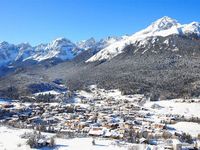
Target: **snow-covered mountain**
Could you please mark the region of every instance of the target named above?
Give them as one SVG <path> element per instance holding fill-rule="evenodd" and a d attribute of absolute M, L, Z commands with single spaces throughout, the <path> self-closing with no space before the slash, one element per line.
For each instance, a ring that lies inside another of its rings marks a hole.
<path fill-rule="evenodd" d="M 24 61 L 28 58 L 34 55 L 35 53 L 35 49 L 28 43 L 24 43 L 20 44 L 16 46 L 18 51 L 18 54 L 16 58 L 15 57 L 15 61 Z"/>
<path fill-rule="evenodd" d="M 51 59 L 59 59 L 64 61 L 73 59 L 76 56 L 82 52 L 87 50 L 91 50 L 95 53 L 102 49 L 119 40 L 119 38 L 113 37 L 107 37 L 107 38 L 97 41 L 93 38 L 86 40 L 78 42 L 76 44 L 65 38 L 58 38 L 51 42 L 52 43 L 45 44 L 41 44 L 37 46 L 33 47 L 28 43 L 22 43 L 17 45 L 11 44 L 7 42 L 1 42 L 0 45 L 0 66 L 7 66 L 8 64 L 12 64 L 16 62 L 20 62 L 31 61 L 39 62 Z"/>
<path fill-rule="evenodd" d="M 17 57 L 19 50 L 15 45 L 7 43 L 8 42 L 1 42 L 0 45 L 0 66 L 3 66 L 1 65 L 7 64 L 13 61 Z"/>
<path fill-rule="evenodd" d="M 74 58 L 77 54 L 81 52 L 81 49 L 80 49 L 73 43 L 69 40 L 64 38 L 59 38 L 46 45 L 42 44 L 36 47 L 35 48 L 35 54 L 27 58 L 28 59 L 32 59 L 37 61 L 41 61 L 54 58 L 58 58 L 62 60 L 70 60 Z"/>
<path fill-rule="evenodd" d="M 81 49 L 83 49 L 87 50 L 95 47 L 96 43 L 96 40 L 93 38 L 91 38 L 87 40 L 83 40 L 79 42 L 77 42 L 77 46 Z"/>
<path fill-rule="evenodd" d="M 194 34 L 198 36 L 200 36 L 200 23 L 196 22 L 193 22 L 189 24 L 184 24 L 182 25 L 175 20 L 169 17 L 165 16 L 165 17 L 159 19 L 146 28 L 130 36 L 127 36 L 118 41 L 117 41 L 101 50 L 96 54 L 86 61 L 87 62 L 99 61 L 104 60 L 109 60 L 118 55 L 122 53 L 124 48 L 128 45 L 132 44 L 135 45 L 139 43 L 144 47 L 145 47 L 145 43 L 148 43 L 150 37 L 151 38 L 155 39 L 152 41 L 155 41 L 157 36 L 158 37 L 161 36 L 161 37 L 165 37 L 171 35 L 181 35 Z"/>
<path fill-rule="evenodd" d="M 78 42 L 77 41 L 77 46 L 81 49 L 87 50 L 92 49 L 95 51 L 98 51 L 118 41 L 122 39 L 123 38 L 116 37 L 112 37 L 110 36 L 105 38 L 98 40 L 100 41 L 97 41 L 93 38 L 87 39 L 89 40 L 85 40 Z"/>
<path fill-rule="evenodd" d="M 72 59 L 82 51 L 84 49 L 81 49 L 69 40 L 64 38 L 57 38 L 57 39 L 48 44 L 41 44 L 37 46 L 33 47 L 29 44 L 27 43 L 23 43 L 18 45 L 10 44 L 6 42 L 1 42 L 0 45 L 0 66 L 11 64 L 15 62 L 23 62 L 28 60 L 32 60 L 38 62 L 46 60 L 55 58 L 63 60 L 70 60 Z"/>

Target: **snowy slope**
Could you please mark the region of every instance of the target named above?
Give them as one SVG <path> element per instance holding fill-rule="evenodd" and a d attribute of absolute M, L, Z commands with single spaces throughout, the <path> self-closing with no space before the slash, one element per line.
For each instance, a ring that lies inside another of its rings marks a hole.
<path fill-rule="evenodd" d="M 33 55 L 34 55 L 35 51 L 34 53 L 34 48 L 28 43 L 23 43 L 18 45 L 17 44 L 18 53 L 17 58 L 16 56 L 15 61 L 22 61 Z"/>
<path fill-rule="evenodd" d="M 174 100 L 165 100 L 153 102 L 149 102 L 145 103 L 144 107 L 148 108 L 149 109 L 153 112 L 155 111 L 156 113 L 161 114 L 175 114 L 187 116 L 192 117 L 196 117 L 200 116 L 200 103 L 190 103 L 184 102 L 186 103 L 181 102 L 177 102 L 175 98 Z M 155 104 L 161 106 L 161 109 L 154 109 L 151 107 Z"/>
<path fill-rule="evenodd" d="M 170 127 L 176 129 L 175 132 L 176 130 L 179 131 L 184 132 L 189 134 L 193 136 L 193 137 L 197 137 L 198 135 L 199 133 L 200 135 L 200 124 L 192 122 L 178 122 L 178 123 L 170 125 L 167 125 Z"/>
<path fill-rule="evenodd" d="M 182 25 L 175 20 L 165 16 L 164 18 L 159 19 L 146 28 L 132 35 L 125 38 L 123 38 L 119 41 L 115 42 L 107 47 L 98 52 L 97 54 L 93 56 L 88 60 L 85 62 L 90 62 L 103 60 L 107 60 L 111 59 L 119 54 L 123 52 L 123 50 L 127 45 L 134 44 L 139 41 L 141 42 L 139 43 L 145 43 L 149 37 L 155 37 L 160 36 L 164 37 L 175 34 L 181 35 L 184 34 L 198 34 L 196 35 L 200 36 L 200 24 L 197 22 L 193 22 L 189 24 Z"/>
<path fill-rule="evenodd" d="M 102 39 L 98 42 L 97 43 L 96 45 L 97 49 L 102 49 L 118 41 L 122 39 L 121 37 L 113 37 L 109 36 L 109 37 Z"/>

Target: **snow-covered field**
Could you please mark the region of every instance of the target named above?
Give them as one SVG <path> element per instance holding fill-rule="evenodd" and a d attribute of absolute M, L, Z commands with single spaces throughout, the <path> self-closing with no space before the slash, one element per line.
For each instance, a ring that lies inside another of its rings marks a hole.
<path fill-rule="evenodd" d="M 199 117 L 200 115 L 200 103 L 191 103 L 183 102 L 185 103 L 180 102 L 176 102 L 176 100 L 162 100 L 164 101 L 148 102 L 143 106 L 150 109 L 153 111 L 154 111 L 159 114 L 177 114 L 186 116 L 190 116 Z M 159 109 L 153 109 L 151 108 L 153 104 L 157 104 L 162 107 Z"/>
<path fill-rule="evenodd" d="M 97 88 L 96 85 L 91 85 L 90 90 L 91 88 L 91 92 L 89 92 L 82 90 L 77 92 L 77 95 L 80 96 L 87 98 L 88 100 L 100 97 L 104 99 L 114 98 L 116 100 L 122 100 L 120 99 L 131 101 L 137 100 L 143 97 L 145 95 L 140 94 L 128 95 L 122 95 L 122 92 L 118 89 L 108 90 Z M 78 100 L 79 99 L 74 100 L 77 102 Z"/>
<path fill-rule="evenodd" d="M 79 138 L 65 139 L 57 138 L 55 139 L 56 145 L 54 148 L 50 148 L 46 147 L 39 149 L 42 150 L 53 150 L 51 149 L 60 150 L 108 150 L 128 150 L 129 147 L 137 147 L 138 150 L 144 150 L 147 145 L 139 144 L 128 144 L 124 142 L 117 142 L 116 140 L 112 140 L 99 138 L 95 139 L 95 145 L 92 144 L 93 137 L 88 137 L 86 138 Z M 31 149 L 26 143 L 27 140 L 20 137 L 23 133 L 28 132 L 32 132 L 32 130 L 28 129 L 20 129 L 10 128 L 2 126 L 0 126 L 0 150 L 39 150 L 37 149 Z M 42 133 L 42 134 L 50 137 L 54 135 L 55 134 L 47 133 Z M 153 147 L 151 146 L 150 146 L 148 147 Z"/>
<path fill-rule="evenodd" d="M 128 146 L 126 144 L 121 146 L 117 146 L 113 140 L 100 139 L 96 139 L 95 141 L 96 143 L 94 146 L 92 143 L 92 138 L 80 138 L 68 139 L 64 139 L 56 138 L 56 145 L 55 149 L 58 150 L 81 150 L 79 149 L 86 150 L 127 150 Z M 19 136 L 21 135 L 25 132 L 29 132 L 32 130 L 22 129 L 16 129 L 4 127 L 0 127 L 0 150 L 28 150 L 31 148 L 27 145 L 26 144 L 26 139 L 23 139 Z M 49 148 L 44 148 L 41 150 L 49 150 Z M 50 136 L 53 134 L 45 134 Z"/>
<path fill-rule="evenodd" d="M 53 90 L 49 90 L 51 91 L 40 92 L 33 94 L 36 96 L 41 95 L 39 94 L 43 95 L 48 94 L 56 95 L 60 94 L 60 92 Z"/>
<path fill-rule="evenodd" d="M 195 137 L 199 136 L 197 135 L 200 134 L 200 124 L 191 122 L 179 122 L 177 123 L 172 125 L 168 125 L 168 126 L 177 130 L 177 131 L 181 131 L 187 133 L 188 133 L 194 137 Z"/>
<path fill-rule="evenodd" d="M 26 131 L 25 130 L 11 129 L 10 129 L 6 127 L 0 127 L 0 149 L 2 150 L 6 149 L 4 150 L 24 150 L 29 149 L 29 146 L 26 145 L 26 141 L 25 139 L 21 139 L 20 136 L 22 134 Z"/>

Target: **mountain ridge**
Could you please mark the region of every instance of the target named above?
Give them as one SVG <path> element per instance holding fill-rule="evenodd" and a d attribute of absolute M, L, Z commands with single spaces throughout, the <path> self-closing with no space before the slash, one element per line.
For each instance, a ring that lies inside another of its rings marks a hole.
<path fill-rule="evenodd" d="M 176 20 L 166 16 L 163 16 L 165 17 L 159 19 L 150 25 L 146 28 L 137 32 L 134 34 L 114 43 L 103 49 L 86 61 L 87 62 L 91 62 L 105 60 L 109 60 L 121 53 L 124 51 L 122 51 L 126 46 L 127 45 L 134 44 L 138 42 L 143 43 L 145 43 L 147 38 L 153 37 L 157 37 L 159 36 L 164 37 L 175 34 L 179 35 L 190 34 L 196 34 L 199 38 L 200 36 L 200 24 L 197 22 L 193 22 L 189 24 L 182 25 L 176 21 Z"/>
<path fill-rule="evenodd" d="M 200 37 L 200 23 L 194 22 L 187 24 L 181 24 L 177 21 L 167 16 L 164 16 L 151 24 L 146 28 L 137 32 L 132 35 L 128 36 L 116 37 L 108 37 L 104 39 L 97 41 L 93 38 L 74 43 L 69 40 L 65 38 L 58 38 L 47 44 L 40 44 L 36 46 L 32 46 L 28 43 L 22 43 L 17 45 L 11 44 L 4 41 L 0 43 L 0 66 L 6 67 L 7 66 L 11 66 L 17 62 L 22 63 L 26 61 L 32 61 L 38 63 L 50 59 L 59 59 L 63 61 L 71 60 L 84 51 L 93 49 L 94 56 L 85 61 L 88 63 L 96 61 L 109 60 L 118 55 L 124 52 L 122 51 L 127 45 L 140 43 L 143 47 L 150 37 L 157 39 L 153 37 L 166 36 L 175 34 L 179 35 L 194 34 Z"/>
<path fill-rule="evenodd" d="M 34 61 L 37 63 L 47 60 L 52 59 L 59 59 L 62 61 L 72 60 L 74 58 L 82 52 L 91 49 L 95 49 L 94 52 L 96 52 L 112 43 L 112 39 L 114 41 L 113 42 L 117 40 L 118 39 L 114 37 L 112 38 L 107 37 L 109 38 L 102 39 L 98 41 L 95 41 L 95 40 L 91 38 L 87 40 L 79 42 L 80 43 L 74 43 L 69 40 L 65 38 L 58 38 L 47 44 L 40 44 L 36 46 L 32 46 L 28 43 L 23 43 L 15 45 L 4 41 L 0 43 L 0 67 L 12 66 L 12 64 L 18 63 L 22 63 L 26 61 Z M 94 43 L 89 43 L 92 39 Z"/>

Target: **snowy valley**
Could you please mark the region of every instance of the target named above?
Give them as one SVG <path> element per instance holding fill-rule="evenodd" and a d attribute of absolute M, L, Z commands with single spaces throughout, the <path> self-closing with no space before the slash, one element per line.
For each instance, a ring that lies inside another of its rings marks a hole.
<path fill-rule="evenodd" d="M 37 46 L 32 46 L 28 43 L 24 43 L 16 45 L 5 42 L 0 42 L 0 150 L 25 150 L 34 149 L 49 150 L 53 149 L 64 150 L 156 150 L 198 150 L 200 146 L 200 55 L 200 25 L 197 21 L 187 24 L 181 24 L 174 19 L 164 16 L 154 22 L 146 28 L 129 36 L 114 37 L 109 37 L 99 40 L 93 38 L 77 42 L 73 42 L 65 38 L 58 38 L 47 44 L 41 44 Z"/>
<path fill-rule="evenodd" d="M 128 150 L 131 149 L 156 149 L 163 150 L 167 148 L 172 149 L 186 149 L 200 146 L 200 117 L 199 119 L 200 113 L 199 109 L 200 105 L 200 99 L 183 99 L 165 100 L 153 102 L 143 95 L 138 94 L 134 95 L 122 95 L 118 89 L 112 90 L 99 89 L 96 85 L 93 85 L 84 90 L 77 91 L 73 93 L 69 91 L 64 92 L 54 91 L 48 91 L 32 95 L 32 101 L 26 101 L 26 102 L 2 100 L 0 102 L 0 118 L 1 122 L 0 133 L 0 148 L 9 150 L 16 149 L 28 149 L 27 140 L 33 131 L 40 133 L 43 136 L 39 136 L 35 148 L 48 147 L 46 139 L 52 138 L 53 137 L 55 141 L 53 148 L 61 150 L 63 149 L 76 150 L 80 149 L 80 143 L 82 143 L 86 149 L 95 149 L 93 150 L 110 149 Z M 34 100 L 42 96 L 49 96 L 51 95 L 55 97 L 53 99 L 60 99 L 60 102 L 37 102 Z M 2 137 L 5 137 L 12 140 L 12 145 L 8 144 L 8 140 Z"/>

